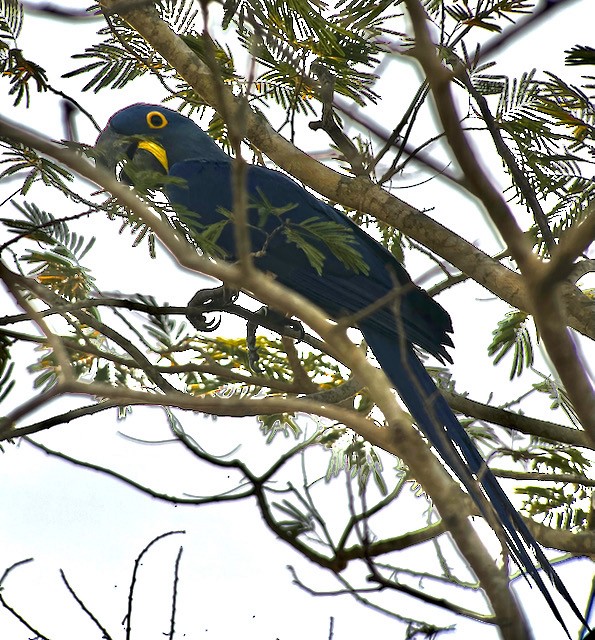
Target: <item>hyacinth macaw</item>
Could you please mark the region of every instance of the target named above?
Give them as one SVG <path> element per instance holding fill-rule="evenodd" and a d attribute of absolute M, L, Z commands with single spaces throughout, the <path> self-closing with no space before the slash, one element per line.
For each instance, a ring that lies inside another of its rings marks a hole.
<path fill-rule="evenodd" d="M 374 355 L 426 437 L 467 489 L 485 515 L 485 500 L 477 497 L 480 486 L 501 526 L 510 552 L 523 572 L 531 576 L 565 630 L 565 624 L 538 570 L 539 564 L 581 620 L 582 616 L 562 582 L 441 394 L 415 353 L 414 344 L 443 361 L 452 361 L 444 347 L 451 346 L 452 321 L 446 311 L 424 291 L 413 284 L 407 272 L 394 256 L 342 213 L 317 198 L 284 174 L 261 166 L 251 165 L 247 173 L 250 236 L 256 267 L 274 275 L 279 282 L 297 292 L 335 318 L 362 311 L 397 287 L 401 290 L 398 298 L 360 319 L 357 325 Z M 115 113 L 99 137 L 95 148 L 99 162 L 113 171 L 123 159 L 141 168 L 156 170 L 180 181 L 166 181 L 163 191 L 186 226 L 199 232 L 212 225 L 219 225 L 220 234 L 215 242 L 228 261 L 235 261 L 235 246 L 232 219 L 232 159 L 202 130 L 189 118 L 159 105 L 134 104 Z M 336 256 L 320 236 L 308 235 L 308 242 L 324 256 L 322 264 L 313 265 L 311 257 L 292 239 L 299 224 L 331 223 L 326 232 L 341 231 L 362 260 L 351 265 L 344 256 Z"/>

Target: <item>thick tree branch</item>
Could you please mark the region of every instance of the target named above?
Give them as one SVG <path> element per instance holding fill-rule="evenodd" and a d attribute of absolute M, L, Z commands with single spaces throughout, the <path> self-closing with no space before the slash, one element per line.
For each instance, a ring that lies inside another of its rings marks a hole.
<path fill-rule="evenodd" d="M 595 555 L 595 532 L 591 531 L 579 532 L 566 531 L 558 529 L 553 529 L 545 525 L 536 522 L 532 520 L 526 519 L 526 523 L 535 539 L 543 546 L 554 549 L 563 550 L 578 556 L 591 556 Z"/>

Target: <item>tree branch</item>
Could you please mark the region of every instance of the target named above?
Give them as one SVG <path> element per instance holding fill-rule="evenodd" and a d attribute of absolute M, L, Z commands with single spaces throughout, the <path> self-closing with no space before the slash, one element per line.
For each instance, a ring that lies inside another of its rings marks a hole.
<path fill-rule="evenodd" d="M 570 428 L 550 422 L 481 403 L 460 395 L 452 393 L 442 389 L 441 392 L 454 410 L 469 416 L 537 437 L 578 447 L 595 448 L 585 432 Z"/>

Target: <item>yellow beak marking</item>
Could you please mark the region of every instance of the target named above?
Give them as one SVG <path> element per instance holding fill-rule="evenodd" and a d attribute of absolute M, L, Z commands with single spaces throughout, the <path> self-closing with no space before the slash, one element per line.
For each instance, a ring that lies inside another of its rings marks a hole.
<path fill-rule="evenodd" d="M 167 174 L 169 171 L 169 165 L 166 150 L 162 146 L 155 142 L 146 140 L 143 140 L 138 143 L 138 149 L 143 149 L 147 151 L 152 154 L 163 167 Z"/>

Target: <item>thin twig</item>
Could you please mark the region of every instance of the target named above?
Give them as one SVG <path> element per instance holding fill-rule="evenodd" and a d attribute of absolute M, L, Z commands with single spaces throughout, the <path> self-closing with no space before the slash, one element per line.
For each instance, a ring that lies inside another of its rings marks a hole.
<path fill-rule="evenodd" d="M 172 599 L 172 605 L 170 626 L 170 630 L 168 636 L 169 640 L 173 640 L 174 636 L 175 629 L 176 609 L 178 588 L 179 576 L 179 567 L 183 550 L 183 546 L 180 546 L 178 553 L 176 557 L 174 568 L 174 577 Z"/>
<path fill-rule="evenodd" d="M 2 586 L 4 582 L 10 573 L 12 571 L 18 567 L 33 561 L 33 558 L 29 558 L 14 563 L 5 570 L 0 578 L 0 604 L 15 617 L 15 618 L 35 635 L 35 640 L 48 640 L 50 639 L 35 628 L 21 615 L 11 606 L 6 601 L 3 594 L 6 590 Z"/>
<path fill-rule="evenodd" d="M 112 640 L 112 637 L 95 616 L 88 608 L 76 593 L 69 583 L 65 575 L 64 571 L 60 568 L 60 574 L 63 581 L 67 589 L 72 596 L 82 609 L 93 622 L 102 633 L 102 638 L 106 640 Z"/>
<path fill-rule="evenodd" d="M 510 27 L 494 38 L 480 49 L 479 58 L 481 60 L 493 58 L 495 54 L 505 46 L 509 44 L 511 39 L 521 36 L 545 19 L 553 19 L 553 16 L 547 15 L 575 0 L 541 0 L 537 6 L 532 9 L 530 15 L 513 23 Z"/>
<path fill-rule="evenodd" d="M 185 530 L 176 530 L 167 532 L 156 537 L 144 547 L 144 548 L 135 560 L 129 591 L 127 613 L 125 617 L 126 623 L 126 640 L 131 640 L 132 622 L 131 623 L 132 616 L 133 596 L 138 574 L 141 564 L 141 560 L 151 547 L 159 541 L 169 536 L 177 534 L 185 534 Z"/>

